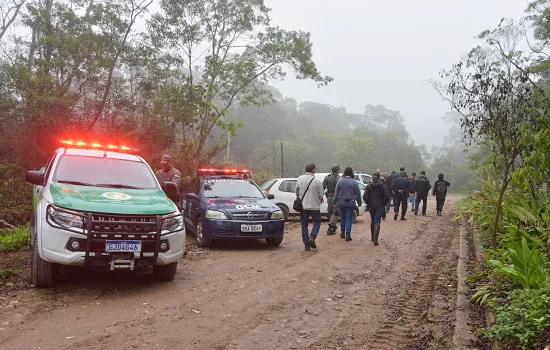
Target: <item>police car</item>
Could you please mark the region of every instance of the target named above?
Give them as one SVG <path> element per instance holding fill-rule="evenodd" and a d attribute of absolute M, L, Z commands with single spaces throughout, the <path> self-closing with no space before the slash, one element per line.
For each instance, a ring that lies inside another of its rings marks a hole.
<path fill-rule="evenodd" d="M 153 275 L 160 280 L 172 280 L 175 275 L 178 261 L 183 256 L 186 238 L 183 216 L 174 203 L 180 201 L 176 183 L 166 182 L 162 189 L 148 164 L 140 157 L 132 153 L 130 147 L 66 140 L 54 153 L 45 167 L 38 171 L 28 171 L 25 179 L 33 185 L 33 213 L 31 221 L 31 239 L 33 251 L 31 266 L 32 284 L 37 287 L 46 287 L 54 285 L 59 265 L 72 265 L 98 270 L 126 270 L 145 269 L 153 265 Z"/>
<path fill-rule="evenodd" d="M 278 246 L 283 242 L 284 226 L 284 219 L 282 211 L 269 200 L 274 197 L 265 195 L 255 183 L 248 178 L 249 173 L 248 169 L 199 169 L 197 178 L 193 181 L 182 205 L 183 209 L 185 222 L 189 230 L 195 234 L 199 246 L 206 247 L 214 240 L 241 239 L 265 239 L 269 246 Z"/>

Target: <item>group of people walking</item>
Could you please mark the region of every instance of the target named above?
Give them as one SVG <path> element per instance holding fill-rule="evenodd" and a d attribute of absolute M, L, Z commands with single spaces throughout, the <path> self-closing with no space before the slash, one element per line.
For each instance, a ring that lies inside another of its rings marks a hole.
<path fill-rule="evenodd" d="M 444 175 L 440 173 L 432 189 L 430 181 L 426 176 L 425 171 L 421 171 L 417 179 L 414 171 L 409 178 L 403 166 L 399 173 L 392 171 L 390 175 L 386 173 L 380 173 L 379 169 L 372 174 L 372 181 L 367 185 L 362 197 L 358 181 L 355 180 L 353 170 L 350 166 L 346 168 L 340 177 L 340 165 L 333 165 L 331 174 L 327 175 L 322 182 L 315 178 L 316 166 L 311 162 L 305 167 L 306 173 L 297 179 L 296 193 L 297 201 L 301 202 L 301 216 L 302 236 L 306 252 L 316 248 L 316 241 L 321 225 L 321 218 L 320 207 L 324 200 L 325 190 L 327 198 L 329 221 L 328 235 L 335 235 L 338 229 L 337 223 L 340 218 L 340 237 L 348 241 L 352 241 L 351 233 L 353 221 L 353 215 L 356 205 L 360 208 L 364 201 L 371 216 L 371 241 L 377 246 L 380 233 L 381 221 L 385 219 L 390 210 L 392 199 L 394 208 L 394 220 L 398 220 L 401 209 L 401 220 L 405 220 L 409 202 L 412 202 L 412 210 L 417 216 L 420 203 L 422 203 L 422 215 L 426 216 L 427 204 L 427 197 L 431 191 L 437 202 L 437 215 L 441 216 L 448 188 L 451 184 L 444 179 Z M 308 225 L 310 217 L 314 223 L 312 229 L 309 233 Z"/>

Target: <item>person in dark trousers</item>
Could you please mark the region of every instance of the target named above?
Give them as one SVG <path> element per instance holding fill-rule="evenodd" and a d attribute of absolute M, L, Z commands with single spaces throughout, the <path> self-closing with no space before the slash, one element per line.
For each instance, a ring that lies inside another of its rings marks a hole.
<path fill-rule="evenodd" d="M 380 177 L 380 182 L 382 182 L 386 187 L 386 189 L 388 192 L 389 193 L 387 182 L 388 173 L 382 173 Z M 386 209 L 384 207 L 382 218 L 384 220 L 386 219 L 387 213 Z M 390 200 L 388 200 L 387 204 L 383 205 L 385 206 L 389 204 Z"/>
<path fill-rule="evenodd" d="M 391 173 L 386 180 L 386 185 L 390 194 L 393 194 L 393 190 L 392 185 L 393 185 L 393 181 L 396 175 L 396 173 L 395 171 L 391 171 Z M 391 205 L 391 198 L 390 200 L 386 205 L 385 212 L 388 213 L 389 213 Z"/>
<path fill-rule="evenodd" d="M 310 251 L 311 248 L 317 248 L 315 241 L 320 229 L 322 218 L 321 219 L 320 206 L 324 200 L 324 196 L 322 184 L 320 180 L 315 178 L 316 167 L 314 163 L 310 163 L 305 166 L 306 173 L 297 179 L 296 192 L 296 197 L 302 201 L 303 209 L 300 214 L 302 232 L 302 236 L 306 251 Z M 313 226 L 310 235 L 308 232 L 308 226 L 309 218 L 313 219 Z"/>
<path fill-rule="evenodd" d="M 386 186 L 382 180 L 379 172 L 372 173 L 372 182 L 368 184 L 364 194 L 363 199 L 367 205 L 367 208 L 371 216 L 371 239 L 376 247 L 377 246 L 380 231 L 381 219 L 385 213 L 385 204 L 390 201 L 390 196 Z"/>
<path fill-rule="evenodd" d="M 411 186 L 409 200 L 411 204 L 411 211 L 414 212 L 416 211 L 416 194 L 415 187 L 416 177 L 416 173 L 412 171 L 410 179 L 411 181 Z"/>
<path fill-rule="evenodd" d="M 323 188 L 326 192 L 327 202 L 328 205 L 327 210 L 329 218 L 329 226 L 327 232 L 328 235 L 332 235 L 336 234 L 337 228 L 338 217 L 338 213 L 333 208 L 333 198 L 337 183 L 340 178 L 339 172 L 341 167 L 337 164 L 332 166 L 332 173 L 326 176 L 323 181 Z"/>
<path fill-rule="evenodd" d="M 337 183 L 334 198 L 334 202 L 337 203 L 340 215 L 341 231 L 340 237 L 345 239 L 347 241 L 352 241 L 351 232 L 356 202 L 358 207 L 361 208 L 362 204 L 361 192 L 358 183 L 354 178 L 354 173 L 352 167 L 347 167 L 344 172 L 342 177 Z"/>
<path fill-rule="evenodd" d="M 421 202 L 423 203 L 422 208 L 422 215 L 425 216 L 427 207 L 427 197 L 430 192 L 431 186 L 430 180 L 424 175 L 426 175 L 425 171 L 421 171 L 420 176 L 415 182 L 414 187 L 416 195 L 416 200 L 415 215 L 418 215 L 418 210 Z"/>
<path fill-rule="evenodd" d="M 442 211 L 445 201 L 448 187 L 451 185 L 448 181 L 444 180 L 444 174 L 441 172 L 438 176 L 438 180 L 434 184 L 432 193 L 436 200 L 436 208 L 438 216 L 442 216 Z"/>
<path fill-rule="evenodd" d="M 394 178 L 392 188 L 394 195 L 394 220 L 397 220 L 399 213 L 399 209 L 401 205 L 401 220 L 406 220 L 405 216 L 407 211 L 408 199 L 411 186 L 411 182 L 407 175 L 407 174 L 402 166 L 399 174 Z"/>

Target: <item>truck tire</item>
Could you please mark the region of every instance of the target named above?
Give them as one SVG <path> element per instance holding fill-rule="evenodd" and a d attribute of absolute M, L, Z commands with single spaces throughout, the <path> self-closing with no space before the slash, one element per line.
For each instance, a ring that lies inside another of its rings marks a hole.
<path fill-rule="evenodd" d="M 283 236 L 279 236 L 281 237 L 272 237 L 266 238 L 266 242 L 269 246 L 276 247 L 280 246 L 283 240 Z"/>
<path fill-rule="evenodd" d="M 33 251 L 31 261 L 31 283 L 34 287 L 39 288 L 46 288 L 51 287 L 55 284 L 56 280 L 56 274 L 57 268 L 56 264 L 48 262 L 40 258 L 38 250 L 37 236 L 35 234 L 33 244 Z"/>
<path fill-rule="evenodd" d="M 171 281 L 174 279 L 177 269 L 177 262 L 176 262 L 164 265 L 157 265 L 153 267 L 153 276 L 156 280 L 161 281 Z"/>

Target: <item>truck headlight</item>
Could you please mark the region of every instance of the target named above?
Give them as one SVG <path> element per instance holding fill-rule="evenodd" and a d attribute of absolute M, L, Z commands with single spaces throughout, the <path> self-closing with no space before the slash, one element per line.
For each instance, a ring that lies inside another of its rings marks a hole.
<path fill-rule="evenodd" d="M 276 211 L 271 214 L 271 219 L 275 220 L 276 219 L 284 219 L 284 217 L 283 212 L 279 210 L 280 211 Z"/>
<path fill-rule="evenodd" d="M 226 220 L 227 218 L 227 216 L 223 212 L 211 210 L 207 210 L 205 213 L 205 218 L 209 219 L 220 220 Z"/>
<path fill-rule="evenodd" d="M 67 210 L 61 210 L 52 205 L 50 205 L 47 210 L 47 221 L 51 226 L 77 232 L 80 233 L 84 233 L 84 221 L 82 216 L 76 214 L 76 211 L 74 214 Z"/>
<path fill-rule="evenodd" d="M 162 218 L 162 231 L 168 230 L 166 231 L 173 232 L 183 230 L 184 226 L 184 222 L 183 215 L 181 214 L 177 215 L 173 214 L 169 214 Z"/>

